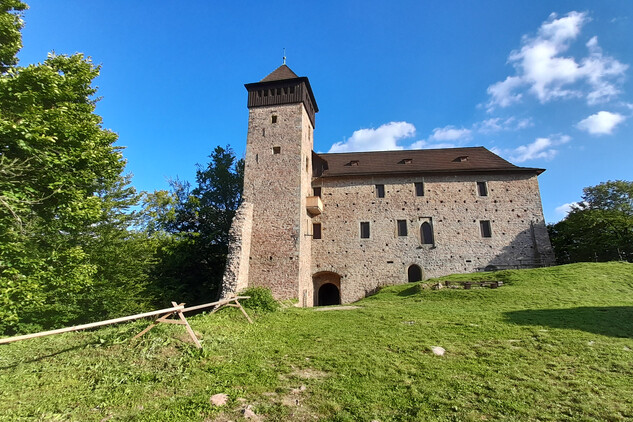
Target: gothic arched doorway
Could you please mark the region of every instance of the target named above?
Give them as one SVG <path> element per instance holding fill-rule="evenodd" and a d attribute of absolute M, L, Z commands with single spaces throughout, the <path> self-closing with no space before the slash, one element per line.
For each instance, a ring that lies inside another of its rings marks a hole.
<path fill-rule="evenodd" d="M 340 290 L 341 284 L 340 280 L 342 276 L 333 272 L 325 271 L 313 275 L 314 297 L 314 306 L 325 306 L 341 304 L 341 294 Z"/>
<path fill-rule="evenodd" d="M 414 282 L 421 281 L 422 279 L 422 272 L 421 268 L 417 265 L 414 264 L 408 267 L 408 282 Z"/>

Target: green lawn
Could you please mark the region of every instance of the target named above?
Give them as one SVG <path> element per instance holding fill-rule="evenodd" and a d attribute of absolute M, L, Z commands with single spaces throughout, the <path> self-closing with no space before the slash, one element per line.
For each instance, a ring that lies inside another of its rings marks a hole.
<path fill-rule="evenodd" d="M 204 343 L 201 351 L 189 344 L 183 327 L 167 325 L 156 328 L 138 342 L 129 339 L 148 324 L 146 320 L 95 331 L 59 335 L 0 346 L 0 420 L 85 421 L 237 421 L 247 404 L 264 420 L 404 421 L 417 420 L 633 420 L 633 264 L 610 263 L 602 264 L 576 264 L 542 269 L 450 276 L 443 279 L 501 279 L 506 284 L 499 289 L 437 290 L 422 289 L 418 283 L 385 288 L 378 294 L 357 303 L 358 309 L 327 311 L 291 308 L 268 314 L 256 314 L 251 326 L 235 308 L 188 319 Z M 228 393 L 228 405 L 214 408 L 209 402 L 211 394 Z M 429 349 L 434 346 L 446 348 L 445 356 L 435 356 Z"/>

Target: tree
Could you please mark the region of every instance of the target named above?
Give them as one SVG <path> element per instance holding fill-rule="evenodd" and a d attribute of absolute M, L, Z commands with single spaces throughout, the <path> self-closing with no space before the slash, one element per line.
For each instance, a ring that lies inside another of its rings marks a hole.
<path fill-rule="evenodd" d="M 10 68 L 16 65 L 18 61 L 16 55 L 22 46 L 22 39 L 20 31 L 24 24 L 21 18 L 21 12 L 27 9 L 27 5 L 20 1 L 16 0 L 0 0 L 0 73 L 4 73 Z"/>
<path fill-rule="evenodd" d="M 22 23 L 17 12 L 27 7 L 19 1 L 0 0 L 0 206 L 0 332 L 26 331 L 86 321 L 143 305 L 133 293 L 145 286 L 141 271 L 147 272 L 148 250 L 128 229 L 135 224 L 134 216 L 126 210 L 138 201 L 138 197 L 122 174 L 125 165 L 120 148 L 113 145 L 118 135 L 103 128 L 101 117 L 95 114 L 96 89 L 91 85 L 99 73 L 99 67 L 81 54 L 71 56 L 50 54 L 43 63 L 21 67 L 16 66 L 15 54 L 21 46 L 20 30 Z"/>
<path fill-rule="evenodd" d="M 548 226 L 558 263 L 564 263 L 586 261 L 633 260 L 633 182 L 616 180 L 583 189 L 582 201 L 575 204 L 566 218 L 558 223 Z"/>
<path fill-rule="evenodd" d="M 237 160 L 230 147 L 223 148 L 218 146 L 209 157 L 210 161 L 205 167 L 198 165 L 196 176 L 196 187 L 192 189 L 188 182 L 172 181 L 172 193 L 168 196 L 163 190 L 147 196 L 145 213 L 159 218 L 159 225 L 166 235 L 159 252 L 159 263 L 156 267 L 154 277 L 159 282 L 155 287 L 158 295 L 163 295 L 164 301 L 168 301 L 170 296 L 189 303 L 198 303 L 212 300 L 218 295 L 228 250 L 228 235 L 234 215 L 241 201 L 243 178 L 243 160 Z M 156 220 L 152 220 L 149 230 L 156 231 Z"/>

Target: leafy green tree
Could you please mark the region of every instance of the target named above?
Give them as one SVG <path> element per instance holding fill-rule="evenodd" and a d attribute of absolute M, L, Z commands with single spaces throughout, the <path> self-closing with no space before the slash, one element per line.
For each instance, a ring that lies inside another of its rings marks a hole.
<path fill-rule="evenodd" d="M 583 192 L 582 201 L 574 205 L 571 211 L 564 220 L 548 227 L 558 263 L 594 261 L 624 260 L 633 261 L 633 182 L 617 180 L 605 182 L 595 186 L 585 188 Z"/>
<path fill-rule="evenodd" d="M 170 195 L 160 191 L 146 197 L 146 212 L 159 220 L 152 220 L 150 230 L 155 231 L 158 225 L 166 235 L 160 248 L 154 278 L 158 282 L 155 286 L 156 295 L 163 296 L 163 302 L 176 299 L 190 303 L 200 303 L 212 300 L 218 295 L 228 250 L 228 233 L 235 213 L 240 203 L 243 181 L 243 160 L 237 160 L 230 147 L 223 148 L 218 146 L 209 157 L 210 161 L 205 167 L 199 166 L 196 175 L 196 186 L 192 189 L 188 182 L 172 181 L 172 191 Z"/>
<path fill-rule="evenodd" d="M 81 54 L 71 56 L 50 54 L 43 63 L 21 67 L 16 66 L 15 54 L 21 46 L 20 29 L 22 25 L 18 12 L 27 7 L 19 1 L 0 0 L 0 171 L 0 332 L 28 331 L 97 319 L 142 308 L 148 301 L 142 293 L 157 245 L 132 230 L 137 223 L 137 216 L 128 209 L 138 203 L 139 197 L 122 174 L 125 164 L 119 147 L 113 146 L 118 135 L 103 128 L 101 117 L 95 114 L 96 90 L 92 84 L 100 69 Z"/>
<path fill-rule="evenodd" d="M 22 39 L 20 31 L 24 24 L 21 18 L 21 12 L 27 9 L 27 5 L 21 1 L 15 0 L 0 0 L 0 73 L 4 73 L 10 68 L 16 65 L 18 61 L 16 55 L 22 46 Z"/>

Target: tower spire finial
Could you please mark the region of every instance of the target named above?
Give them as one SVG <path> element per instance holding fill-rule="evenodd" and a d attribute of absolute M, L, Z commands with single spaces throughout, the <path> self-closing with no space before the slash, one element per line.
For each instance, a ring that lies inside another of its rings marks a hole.
<path fill-rule="evenodd" d="M 283 48 L 283 65 L 287 64 L 286 63 L 286 50 L 287 49 Z"/>

